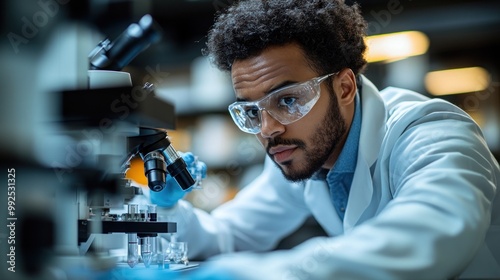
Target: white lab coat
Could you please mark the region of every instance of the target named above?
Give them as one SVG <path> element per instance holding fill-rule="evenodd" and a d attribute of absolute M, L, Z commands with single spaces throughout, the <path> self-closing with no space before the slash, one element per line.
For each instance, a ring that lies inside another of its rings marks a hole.
<path fill-rule="evenodd" d="M 184 200 L 171 210 L 159 209 L 160 218 L 178 222 L 178 238 L 189 242 L 190 255 L 205 258 L 221 253 L 246 250 L 258 252 L 272 249 L 282 238 L 296 229 L 312 214 L 330 237 L 315 237 L 288 251 L 276 251 L 264 254 L 248 253 L 225 254 L 212 259 L 212 266 L 232 271 L 240 279 L 445 279 L 459 275 L 463 277 L 500 278 L 500 202 L 498 189 L 500 177 L 499 166 L 489 151 L 478 127 L 463 111 L 451 104 L 438 99 L 430 99 L 410 91 L 396 88 L 388 88 L 380 92 L 364 76 L 361 96 L 362 122 L 357 164 L 343 223 L 339 218 L 332 204 L 328 188 L 324 182 L 311 180 L 303 183 L 291 183 L 285 180 L 274 164 L 267 158 L 263 173 L 247 186 L 231 201 L 217 208 L 210 214 L 194 208 Z"/>

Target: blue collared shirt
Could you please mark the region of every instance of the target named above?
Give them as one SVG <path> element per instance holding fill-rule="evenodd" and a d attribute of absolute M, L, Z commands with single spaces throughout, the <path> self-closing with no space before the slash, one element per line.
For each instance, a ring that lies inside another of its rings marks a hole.
<path fill-rule="evenodd" d="M 343 220 L 350 190 L 357 162 L 358 147 L 361 127 L 361 112 L 359 94 L 356 94 L 355 101 L 355 111 L 352 124 L 344 146 L 337 160 L 332 169 L 329 170 L 325 177 L 326 170 L 322 170 L 315 175 L 313 179 L 325 179 L 329 188 L 332 202 L 340 218 Z"/>

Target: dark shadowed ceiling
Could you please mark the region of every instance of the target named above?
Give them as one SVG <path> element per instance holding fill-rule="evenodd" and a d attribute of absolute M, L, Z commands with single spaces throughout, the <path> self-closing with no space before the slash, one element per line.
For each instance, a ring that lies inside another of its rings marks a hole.
<path fill-rule="evenodd" d="M 467 59 L 484 61 L 490 63 L 495 62 L 493 58 L 500 46 L 500 1 L 494 0 L 443 0 L 439 1 L 427 0 L 357 0 L 369 24 L 369 33 L 374 34 L 408 30 L 419 30 L 427 34 L 431 42 L 429 53 L 431 59 L 463 60 Z M 159 63 L 172 67 L 179 67 L 201 54 L 200 50 L 204 45 L 205 36 L 213 21 L 216 12 L 227 7 L 234 0 L 169 0 L 123 1 L 77 1 L 70 7 L 73 17 L 83 19 L 94 24 L 102 33 L 112 37 L 117 36 L 131 23 L 138 20 L 143 14 L 150 13 L 166 32 L 161 43 L 153 46 L 132 63 L 137 65 L 155 63 Z M 348 0 L 348 4 L 355 2 Z"/>

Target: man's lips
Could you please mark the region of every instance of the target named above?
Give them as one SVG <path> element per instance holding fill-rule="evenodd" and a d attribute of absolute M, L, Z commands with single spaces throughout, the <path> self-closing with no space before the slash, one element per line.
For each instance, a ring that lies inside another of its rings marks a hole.
<path fill-rule="evenodd" d="M 290 159 L 291 155 L 295 150 L 297 146 L 278 146 L 270 149 L 269 150 L 269 154 L 271 154 L 276 162 L 281 163 L 285 161 Z"/>

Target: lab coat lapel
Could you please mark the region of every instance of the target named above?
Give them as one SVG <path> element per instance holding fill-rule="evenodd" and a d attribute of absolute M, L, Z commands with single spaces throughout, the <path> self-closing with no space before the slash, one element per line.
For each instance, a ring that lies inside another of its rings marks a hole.
<path fill-rule="evenodd" d="M 326 232 L 331 236 L 336 236 L 343 233 L 342 221 L 340 219 L 333 206 L 329 191 L 325 181 L 321 180 L 309 180 L 306 184 L 304 191 L 304 200 L 310 209 L 313 216 Z"/>
<path fill-rule="evenodd" d="M 346 232 L 359 223 L 362 216 L 369 206 L 372 199 L 373 189 L 372 175 L 370 169 L 377 159 L 385 133 L 385 126 L 387 113 L 383 101 L 376 88 L 369 80 L 362 76 L 362 89 L 361 96 L 362 120 L 358 153 L 357 164 L 350 192 L 344 220 L 344 231 Z"/>
<path fill-rule="evenodd" d="M 377 159 L 386 130 L 386 124 L 387 114 L 385 106 L 377 88 L 368 79 L 362 76 L 362 91 L 361 95 L 362 121 L 360 135 L 360 140 L 358 152 L 358 160 L 360 155 L 362 156 L 368 166 L 372 166 Z"/>

